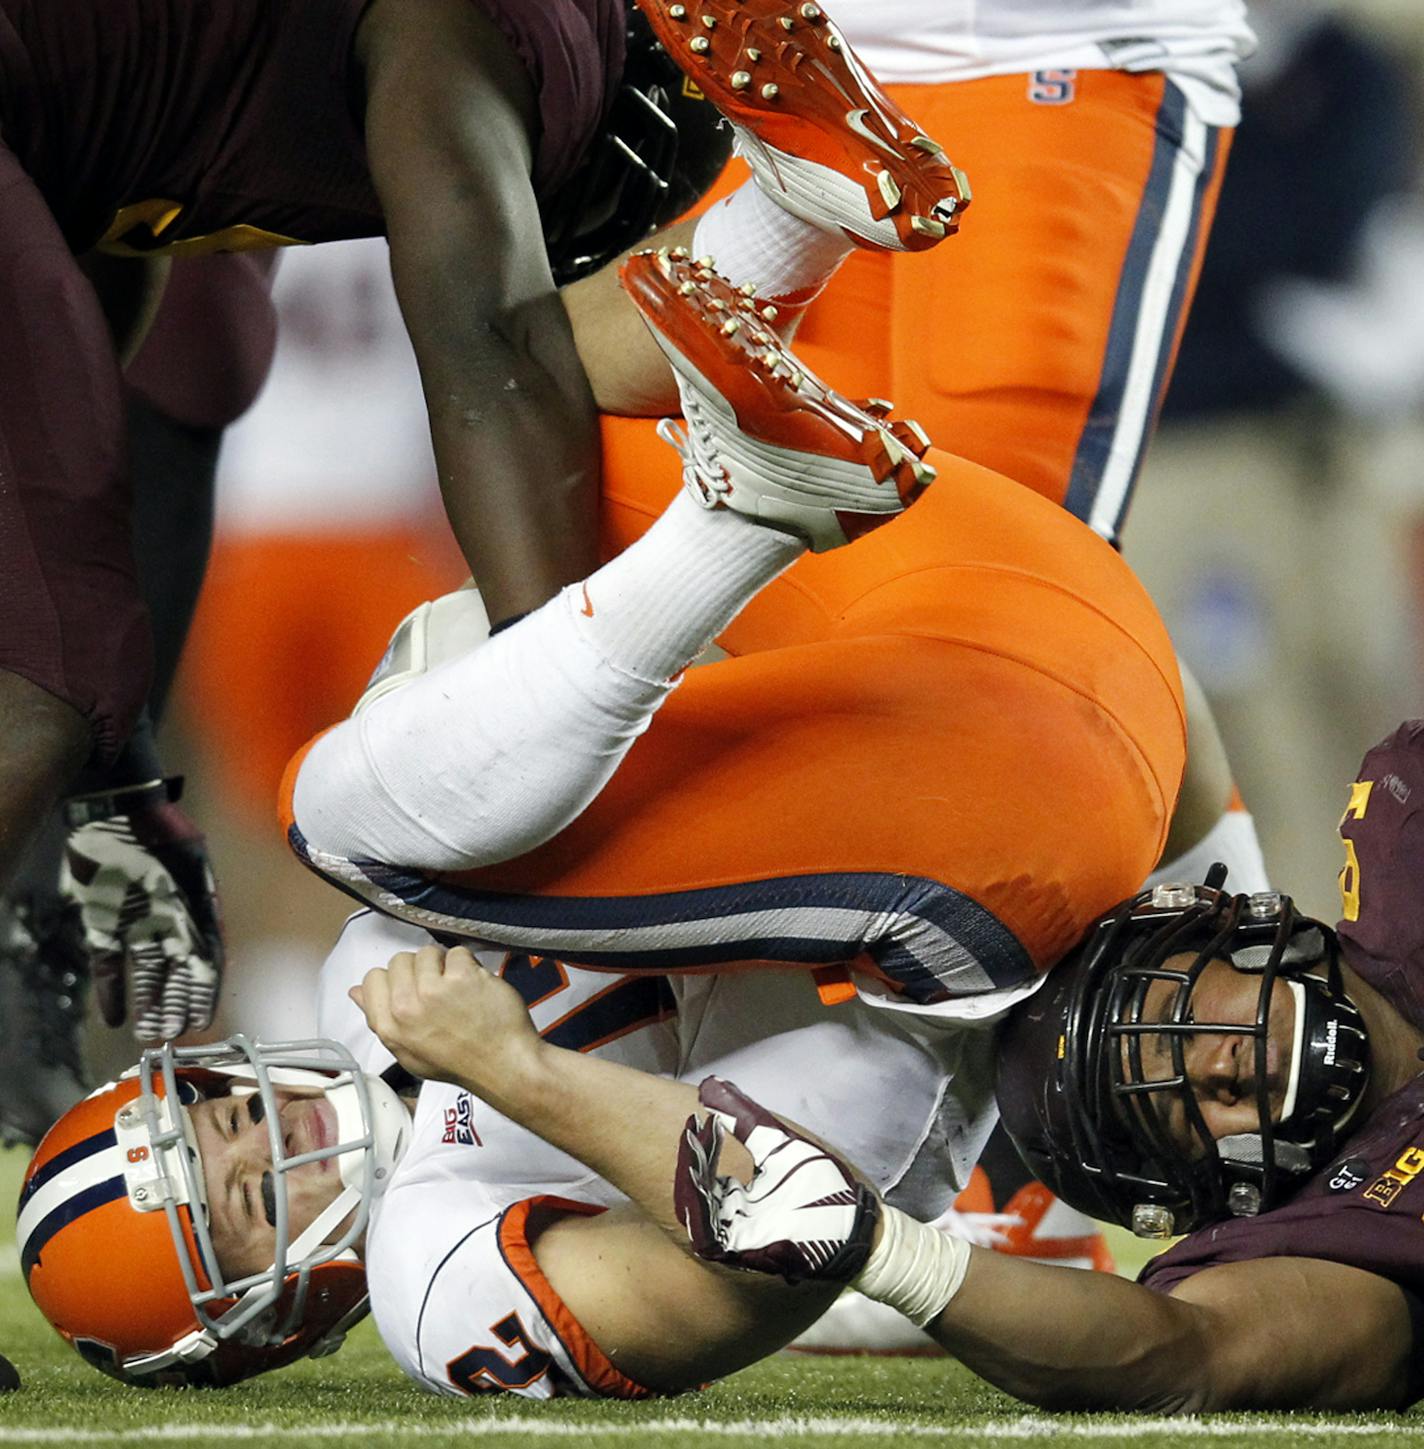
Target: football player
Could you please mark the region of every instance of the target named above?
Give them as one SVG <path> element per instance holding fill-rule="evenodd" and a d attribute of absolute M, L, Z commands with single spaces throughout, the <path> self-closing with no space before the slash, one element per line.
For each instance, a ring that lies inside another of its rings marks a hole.
<path fill-rule="evenodd" d="M 369 1288 L 381 1332 L 406 1371 L 441 1392 L 640 1394 L 688 1388 L 784 1344 L 827 1305 L 837 1284 L 799 1292 L 698 1266 L 672 1238 L 671 1153 L 703 1073 L 750 1074 L 788 1114 L 853 1137 L 877 1186 L 912 1211 L 938 1212 L 962 1181 L 992 1122 L 989 1026 L 1159 852 L 1185 751 L 1181 699 L 1161 623 L 1119 556 L 1059 508 L 988 472 L 939 454 L 933 486 L 916 429 L 828 391 L 768 332 L 764 306 L 687 256 L 643 252 L 626 273 L 683 386 L 682 477 L 622 477 L 609 457 L 609 532 L 627 546 L 588 579 L 486 640 L 471 623 L 468 593 L 412 615 L 352 719 L 315 741 L 292 774 L 293 841 L 322 872 L 406 922 L 365 915 L 352 924 L 324 980 L 323 1028 L 349 1045 L 325 1050 L 330 1086 L 299 1075 L 323 1064 L 239 1045 L 150 1053 L 137 1076 L 82 1103 L 41 1144 L 22 1193 L 20 1253 L 29 1286 L 53 1323 L 100 1365 L 138 1382 L 229 1381 L 332 1343 Z M 398 1161 L 349 1087 L 398 1066 L 426 1083 Z M 507 948 L 417 949 L 426 927 Z M 734 657 L 678 675 L 717 632 Z M 352 980 L 374 1041 L 336 1010 Z M 93 1242 L 123 1238 L 129 1252 L 96 1254 Z M 135 1273 L 153 1314 L 133 1313 Z"/>
<path fill-rule="evenodd" d="M 1072 1204 L 1153 1238 L 1187 1235 L 1147 1264 L 1138 1282 L 1054 1271 L 981 1251 L 878 1205 L 843 1162 L 822 1154 L 814 1184 L 778 1175 L 775 1154 L 801 1137 L 724 1085 L 711 1091 L 719 1122 L 691 1122 L 680 1165 L 680 1207 L 700 1253 L 723 1263 L 815 1281 L 830 1254 L 829 1273 L 900 1309 L 975 1370 L 1011 1393 L 1049 1407 L 1190 1412 L 1230 1409 L 1394 1409 L 1417 1401 L 1424 1278 L 1419 1272 L 1424 1129 L 1424 1009 L 1419 992 L 1418 795 L 1424 780 L 1424 722 L 1410 721 L 1366 755 L 1343 817 L 1342 917 L 1335 928 L 1297 914 L 1284 895 L 1223 893 L 1221 871 L 1203 886 L 1161 884 L 1112 910 L 1001 1032 L 996 1088 L 1006 1127 L 1034 1172 Z M 707 1158 L 723 1126 L 755 1143 L 761 1164 L 749 1192 L 710 1169 Z M 831 1191 L 848 1201 L 840 1217 L 806 1204 Z"/>
<path fill-rule="evenodd" d="M 90 757 L 106 766 L 122 746 L 146 695 L 152 645 L 133 569 L 123 457 L 119 360 L 144 328 L 166 256 L 386 232 L 402 309 L 422 370 L 446 509 L 497 623 L 532 608 L 590 569 L 596 556 L 597 436 L 593 399 L 554 284 L 620 249 L 698 193 L 717 122 L 674 124 L 665 110 L 687 91 L 667 56 L 697 76 L 725 72 L 728 114 L 741 130 L 784 155 L 807 151 L 800 175 L 823 180 L 821 220 L 859 229 L 869 243 L 903 249 L 929 246 L 953 227 L 962 180 L 910 121 L 884 99 L 817 7 L 762 0 L 710 24 L 660 0 L 639 0 L 661 16 L 662 51 L 644 37 L 630 49 L 626 0 L 565 0 L 534 6 L 499 0 L 324 0 L 294 9 L 240 1 L 148 0 L 120 9 L 7 0 L 0 7 L 0 327 L 13 342 L 0 365 L 0 470 L 15 483 L 0 493 L 0 613 L 0 878 L 9 872 L 45 812 Z M 104 266 L 107 317 L 79 263 L 95 254 L 129 258 L 128 269 Z M 178 1026 L 203 1022 L 211 993 L 192 992 Z M 557 254 L 538 244 L 549 216 Z"/>
<path fill-rule="evenodd" d="M 950 449 L 1056 500 L 1110 541 L 1118 541 L 1196 285 L 1240 104 L 1235 65 L 1253 44 L 1241 0 L 1144 0 L 1129 9 L 1079 0 L 952 7 L 933 0 L 843 0 L 835 11 L 847 37 L 906 108 L 952 142 L 978 189 L 972 221 L 953 245 L 904 268 L 882 253 L 851 251 L 847 241 L 774 204 L 747 177 L 767 169 L 755 146 L 748 146 L 681 234 L 695 255 L 710 255 L 732 280 L 753 284 L 789 318 L 806 314 L 796 334 L 798 352 L 817 370 L 860 393 L 893 397 Z M 1199 879 L 1214 859 L 1228 860 L 1237 889 L 1263 889 L 1268 882 L 1252 818 L 1235 790 L 1204 695 L 1186 680 L 1192 711 L 1193 794 L 1184 793 L 1163 858 L 1169 873 Z M 973 1196 L 1022 1220 L 984 1222 L 1012 1250 L 1111 1260 L 1097 1230 L 1026 1181 L 1013 1149 L 996 1141 Z M 578 283 L 567 293 L 574 324 L 607 327 L 616 289 L 606 273 Z M 601 370 L 598 401 L 609 412 L 639 413 L 659 406 L 639 390 L 650 374 Z M 627 456 L 656 451 L 649 429 L 625 422 Z M 623 358 L 633 360 L 640 340 L 625 316 Z"/>

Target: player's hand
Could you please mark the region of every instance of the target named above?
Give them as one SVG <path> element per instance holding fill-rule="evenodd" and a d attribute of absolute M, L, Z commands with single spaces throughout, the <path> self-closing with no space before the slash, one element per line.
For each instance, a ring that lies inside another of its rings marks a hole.
<path fill-rule="evenodd" d="M 862 1269 L 871 1250 L 880 1210 L 879 1200 L 844 1161 L 804 1136 L 721 1079 L 709 1076 L 699 1086 L 699 1101 L 710 1110 L 701 1118 L 689 1117 L 679 1147 L 674 1193 L 676 1209 L 698 1257 L 731 1267 L 777 1275 L 792 1284 L 805 1281 L 848 1282 Z M 717 1175 L 716 1166 L 724 1132 L 729 1132 L 746 1146 L 754 1163 L 754 1175 L 745 1186 L 732 1177 Z"/>
<path fill-rule="evenodd" d="M 225 955 L 219 901 L 202 834 L 176 803 L 182 782 L 158 782 L 69 802 L 65 808 L 72 827 L 66 842 L 61 879 L 61 893 L 78 908 L 101 1017 L 111 1027 L 132 1019 L 134 1035 L 143 1041 L 170 1038 L 211 1025 L 219 991 Z"/>
<path fill-rule="evenodd" d="M 434 945 L 395 955 L 386 967 L 372 969 L 350 993 L 372 1029 L 407 1071 L 422 1079 L 449 1081 L 490 1100 L 521 1078 L 542 1046 L 522 998 L 509 984 L 485 970 L 464 946 L 448 950 Z"/>

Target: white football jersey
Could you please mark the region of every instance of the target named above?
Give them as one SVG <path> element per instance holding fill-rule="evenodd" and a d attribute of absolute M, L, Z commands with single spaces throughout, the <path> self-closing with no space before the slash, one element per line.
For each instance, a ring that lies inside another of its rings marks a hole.
<path fill-rule="evenodd" d="M 1173 77 L 1207 125 L 1234 126 L 1239 120 L 1239 91 L 1233 66 L 1254 47 L 1243 0 L 830 0 L 827 9 L 868 65 L 883 82 L 935 84 L 998 75 L 1069 69 L 1161 70 Z M 953 151 L 951 136 L 942 141 Z"/>
<path fill-rule="evenodd" d="M 483 950 L 479 959 L 521 990 L 545 1039 L 690 1083 L 712 1074 L 730 1079 L 754 1098 L 838 1145 L 898 1207 L 930 1219 L 949 1205 L 993 1126 L 992 1032 L 937 1018 L 883 1011 L 858 1000 L 827 1008 L 807 972 L 751 972 L 677 979 L 589 972 L 548 960 Z M 421 1088 L 410 1145 L 372 1216 L 366 1256 L 374 1316 L 386 1345 L 407 1373 L 438 1393 L 508 1390 L 531 1396 L 635 1392 L 582 1333 L 540 1274 L 523 1236 L 529 1205 L 550 1196 L 595 1209 L 621 1201 L 621 1194 L 576 1161 L 452 1085 L 430 1082 Z M 418 929 L 368 912 L 352 917 L 322 973 L 319 1032 L 346 1042 L 369 1072 L 381 1072 L 393 1062 L 345 993 L 369 968 L 430 939 Z"/>

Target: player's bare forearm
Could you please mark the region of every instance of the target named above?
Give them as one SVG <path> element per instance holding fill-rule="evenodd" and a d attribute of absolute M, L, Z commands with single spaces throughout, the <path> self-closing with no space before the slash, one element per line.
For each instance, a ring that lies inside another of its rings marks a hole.
<path fill-rule="evenodd" d="M 621 257 L 595 273 L 564 289 L 562 296 L 570 318 L 580 354 L 600 411 L 630 417 L 659 417 L 677 414 L 680 404 L 672 370 L 632 302 L 618 282 Z M 646 247 L 691 248 L 698 219 L 692 218 L 675 223 L 639 245 L 634 251 Z M 800 309 L 787 310 L 775 329 L 786 341 L 794 336 L 803 313 Z"/>
<path fill-rule="evenodd" d="M 496 27 L 468 0 L 375 0 L 357 38 L 367 84 L 367 142 L 372 174 L 385 211 L 396 290 L 421 370 L 441 484 L 451 524 L 495 622 L 537 606 L 596 567 L 599 442 L 593 398 L 543 251 L 541 225 L 530 179 L 537 116 L 528 77 Z"/>
<path fill-rule="evenodd" d="M 354 995 L 372 1029 L 407 1069 L 420 1078 L 449 1081 L 473 1093 L 496 1110 L 582 1162 L 628 1196 L 647 1216 L 685 1241 L 672 1202 L 674 1166 L 685 1119 L 697 1109 L 697 1089 L 592 1056 L 549 1045 L 539 1038 L 523 1001 L 511 985 L 481 968 L 469 951 L 428 946 L 415 953 L 401 952 L 385 967 L 370 971 Z M 751 1165 L 743 1147 L 734 1141 L 725 1156 L 726 1170 L 738 1172 Z"/>
<path fill-rule="evenodd" d="M 1193 1399 L 1201 1384 L 1202 1352 L 1193 1316 L 1172 1300 L 1110 1275 L 1033 1264 L 975 1248 L 963 1286 L 926 1332 L 990 1383 L 1022 1399 L 1053 1409 L 1138 1409 L 1162 1413 L 1185 1412 L 1199 1407 Z"/>
<path fill-rule="evenodd" d="M 501 310 L 474 302 L 465 317 L 422 320 L 419 308 L 407 308 L 413 339 L 424 358 L 422 371 L 441 489 L 449 520 L 494 623 L 538 607 L 565 586 L 589 575 L 597 566 L 597 506 L 600 470 L 600 446 L 595 409 L 556 293 L 550 292 Z"/>
<path fill-rule="evenodd" d="M 665 416 L 679 412 L 679 399 L 672 370 L 645 323 L 618 281 L 622 257 L 595 273 L 565 288 L 562 294 L 583 364 L 600 411 L 623 416 Z M 696 223 L 689 219 L 664 230 L 644 245 L 690 247 Z"/>
<path fill-rule="evenodd" d="M 1232 1409 L 1397 1407 L 1408 1401 L 1406 1364 L 1413 1345 L 1404 1295 L 1382 1279 L 1334 1264 L 1294 1259 L 1263 1259 L 1204 1271 L 1182 1285 L 1172 1297 L 1107 1274 L 1037 1265 L 975 1248 L 964 1284 L 928 1331 L 937 1341 L 992 1384 L 1046 1408 L 1191 1413 Z"/>

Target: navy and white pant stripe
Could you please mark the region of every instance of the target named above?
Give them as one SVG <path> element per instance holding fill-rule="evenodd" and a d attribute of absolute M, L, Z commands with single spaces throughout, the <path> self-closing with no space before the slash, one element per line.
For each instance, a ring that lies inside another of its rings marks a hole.
<path fill-rule="evenodd" d="M 860 872 L 799 875 L 695 890 L 631 896 L 581 897 L 524 895 L 481 891 L 444 879 L 373 862 L 348 860 L 312 848 L 293 826 L 292 847 L 319 873 L 383 912 L 434 932 L 601 969 L 666 973 L 744 959 L 806 964 L 847 962 L 867 953 L 912 1003 L 926 1004 L 1018 985 L 1035 976 L 1032 959 L 1016 937 L 980 904 L 937 882 L 895 873 Z"/>
<path fill-rule="evenodd" d="M 1207 196 L 1217 168 L 1221 133 L 1196 115 L 1177 86 L 1168 80 L 1157 118 L 1157 138 L 1146 187 L 1120 278 L 1098 387 L 1074 461 L 1064 507 L 1115 545 L 1160 405 L 1175 341 L 1184 313 L 1189 282 L 1200 244 Z"/>

